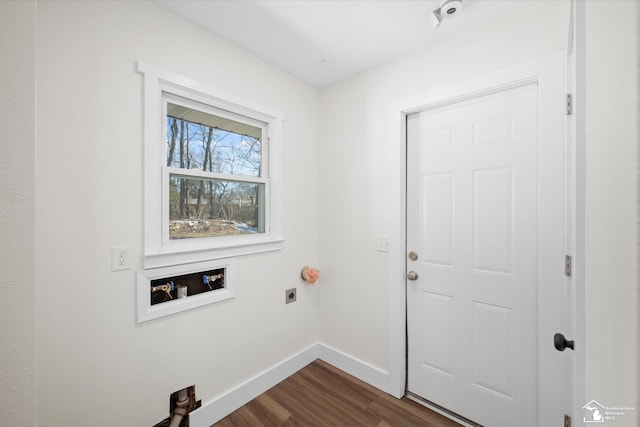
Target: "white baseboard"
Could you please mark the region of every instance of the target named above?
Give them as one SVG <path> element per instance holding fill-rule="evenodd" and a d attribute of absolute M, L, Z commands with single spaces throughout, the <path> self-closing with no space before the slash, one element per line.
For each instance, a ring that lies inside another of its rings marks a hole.
<path fill-rule="evenodd" d="M 388 372 L 360 360 L 334 348 L 318 342 L 301 351 L 230 390 L 210 400 L 189 414 L 190 423 L 191 427 L 208 427 L 220 420 L 277 384 L 315 360 L 320 359 L 369 384 L 386 392 L 390 381 Z"/>
<path fill-rule="evenodd" d="M 318 358 L 318 344 L 314 344 L 250 379 L 227 392 L 205 403 L 199 408 L 188 414 L 191 427 L 209 427 L 288 377 L 301 369 Z"/>
<path fill-rule="evenodd" d="M 322 343 L 318 343 L 318 358 L 355 377 L 383 391 L 388 392 L 389 380 L 389 373 L 368 363 L 358 359 L 341 351 Z"/>

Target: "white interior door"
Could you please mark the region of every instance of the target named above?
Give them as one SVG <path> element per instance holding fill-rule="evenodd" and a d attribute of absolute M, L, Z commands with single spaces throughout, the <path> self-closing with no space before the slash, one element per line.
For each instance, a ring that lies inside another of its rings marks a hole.
<path fill-rule="evenodd" d="M 548 138 L 548 125 L 541 125 L 542 107 L 538 82 L 531 82 L 407 115 L 407 253 L 414 252 L 417 259 L 407 259 L 408 391 L 475 422 L 488 426 L 511 425 L 562 425 L 562 420 L 555 412 L 561 411 L 568 386 L 563 358 L 553 348 L 553 333 L 563 329 L 563 168 L 562 126 L 558 128 L 559 138 Z"/>

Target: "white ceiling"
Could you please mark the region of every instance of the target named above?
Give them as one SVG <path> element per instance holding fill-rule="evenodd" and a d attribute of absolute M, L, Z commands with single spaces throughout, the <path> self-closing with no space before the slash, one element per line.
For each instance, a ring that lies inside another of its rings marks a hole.
<path fill-rule="evenodd" d="M 317 87 L 324 87 L 383 62 L 426 45 L 461 30 L 492 31 L 501 20 L 508 20 L 511 12 L 524 6 L 527 0 L 465 0 L 462 12 L 445 20 L 437 30 L 432 29 L 429 19 L 430 12 L 439 7 L 442 0 L 177 0 L 153 0 L 160 6 L 285 70 L 297 77 Z"/>

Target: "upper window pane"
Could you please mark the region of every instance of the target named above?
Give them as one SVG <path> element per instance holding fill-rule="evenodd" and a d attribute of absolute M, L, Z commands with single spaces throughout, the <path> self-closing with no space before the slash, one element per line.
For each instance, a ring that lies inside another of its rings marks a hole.
<path fill-rule="evenodd" d="M 200 110 L 168 102 L 166 117 L 166 166 L 187 169 L 195 169 L 222 174 L 251 176 L 258 177 L 262 176 L 262 128 Z"/>

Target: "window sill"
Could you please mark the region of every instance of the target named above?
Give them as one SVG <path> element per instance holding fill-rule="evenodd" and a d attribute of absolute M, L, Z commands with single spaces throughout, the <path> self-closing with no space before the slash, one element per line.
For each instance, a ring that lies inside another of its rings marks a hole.
<path fill-rule="evenodd" d="M 145 270 L 176 265 L 188 264 L 218 259 L 229 258 L 260 253 L 278 251 L 282 250 L 284 241 L 280 238 L 266 241 L 249 243 L 250 244 L 227 245 L 217 248 L 203 248 L 185 249 L 165 250 L 144 255 L 143 266 Z"/>

